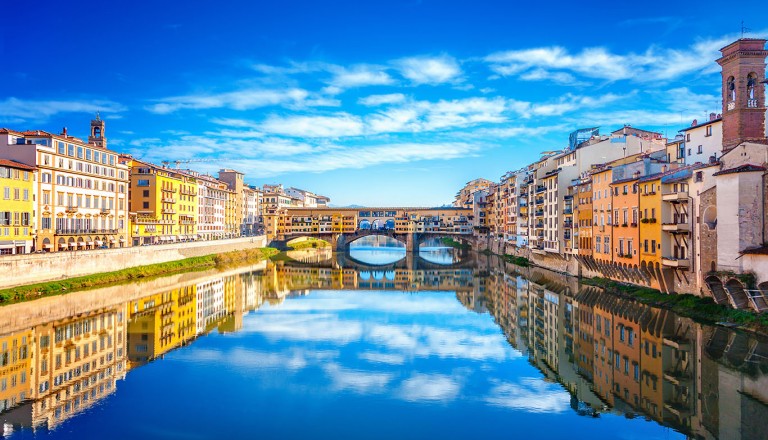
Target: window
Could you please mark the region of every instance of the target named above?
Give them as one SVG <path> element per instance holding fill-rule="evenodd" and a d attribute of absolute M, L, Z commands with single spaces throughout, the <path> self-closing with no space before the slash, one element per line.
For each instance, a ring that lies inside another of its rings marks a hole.
<path fill-rule="evenodd" d="M 700 144 L 697 148 L 697 154 L 702 154 L 703 152 L 703 146 L 701 145 Z"/>
<path fill-rule="evenodd" d="M 708 125 L 706 128 L 706 131 L 705 136 L 712 136 L 712 125 Z"/>
<path fill-rule="evenodd" d="M 139 179 L 137 183 L 137 186 L 143 187 L 141 186 L 148 187 L 149 185 L 149 180 L 147 179 Z"/>
<path fill-rule="evenodd" d="M 144 209 L 148 209 L 149 207 L 149 202 L 146 201 L 142 203 Z"/>
<path fill-rule="evenodd" d="M 699 171 L 695 173 L 695 181 L 698 182 L 702 182 L 703 180 L 703 172 Z"/>
<path fill-rule="evenodd" d="M 65 154 L 65 145 L 63 142 L 57 141 L 57 150 L 58 154 L 63 155 Z"/>

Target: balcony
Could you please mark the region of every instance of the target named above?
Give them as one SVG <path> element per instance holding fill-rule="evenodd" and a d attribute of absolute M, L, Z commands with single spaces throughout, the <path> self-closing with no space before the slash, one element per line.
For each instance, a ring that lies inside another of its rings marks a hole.
<path fill-rule="evenodd" d="M 175 204 L 177 202 L 175 198 L 165 197 L 164 197 L 161 199 L 163 203 Z"/>
<path fill-rule="evenodd" d="M 72 205 L 70 205 L 65 208 L 65 212 L 68 213 L 76 213 L 78 210 L 78 206 Z"/>
<path fill-rule="evenodd" d="M 682 268 L 686 269 L 690 267 L 690 259 L 680 259 L 668 257 L 663 257 L 662 262 L 663 266 L 667 267 L 676 268 Z"/>
<path fill-rule="evenodd" d="M 170 188 L 164 187 L 166 188 L 161 188 L 162 191 L 174 194 L 178 191 L 177 190 L 176 188 Z"/>
<path fill-rule="evenodd" d="M 160 211 L 164 214 L 176 214 L 176 211 L 173 209 L 167 208 L 165 208 Z"/>
<path fill-rule="evenodd" d="M 546 191 L 546 187 L 544 186 L 537 186 L 535 191 L 536 193 L 540 193 Z"/>
<path fill-rule="evenodd" d="M 56 229 L 54 234 L 61 235 L 72 235 L 95 234 L 116 234 L 120 231 L 116 229 Z"/>
<path fill-rule="evenodd" d="M 563 223 L 564 228 L 572 228 L 573 226 L 573 222 L 569 222 L 567 221 Z"/>
<path fill-rule="evenodd" d="M 573 209 L 571 208 L 566 208 L 563 210 L 563 214 L 568 215 L 574 214 L 573 213 Z"/>
<path fill-rule="evenodd" d="M 690 232 L 690 225 L 686 223 L 663 223 L 662 226 L 662 230 L 666 232 L 675 233 L 686 233 Z"/>
<path fill-rule="evenodd" d="M 540 205 L 544 203 L 544 198 L 538 198 L 535 200 L 535 204 L 537 205 Z"/>
<path fill-rule="evenodd" d="M 675 203 L 688 202 L 688 191 L 683 192 L 676 192 L 662 193 L 662 200 L 666 202 Z"/>
<path fill-rule="evenodd" d="M 544 227 L 544 223 L 542 222 L 540 222 L 534 225 L 536 226 L 533 226 L 537 229 L 543 229 Z"/>
<path fill-rule="evenodd" d="M 543 210 L 539 210 L 535 212 L 535 216 L 538 217 L 542 216 L 544 215 L 544 211 Z"/>
<path fill-rule="evenodd" d="M 110 208 L 100 208 L 100 213 L 103 214 L 109 214 L 110 212 Z"/>

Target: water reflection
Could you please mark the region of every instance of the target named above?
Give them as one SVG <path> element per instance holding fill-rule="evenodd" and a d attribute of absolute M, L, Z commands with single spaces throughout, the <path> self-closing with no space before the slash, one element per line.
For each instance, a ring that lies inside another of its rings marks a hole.
<path fill-rule="evenodd" d="M 401 243 L 394 239 L 386 236 L 373 235 L 371 236 L 363 237 L 351 243 L 349 247 L 349 254 L 351 258 L 359 261 L 373 265 L 384 265 L 393 263 L 406 258 L 406 253 L 405 246 Z"/>
<path fill-rule="evenodd" d="M 765 421 L 768 416 L 768 343 L 762 338 L 696 323 L 672 313 L 618 299 L 564 277 L 534 268 L 520 274 L 497 259 L 483 258 L 468 267 L 414 269 L 394 267 L 380 270 L 325 260 L 318 264 L 279 262 L 226 271 L 179 275 L 139 284 L 75 293 L 0 308 L 0 420 L 4 425 L 4 437 L 23 438 L 38 430 L 60 437 L 137 437 L 250 435 L 252 414 L 270 412 L 270 419 L 262 422 L 263 435 L 295 438 L 332 432 L 341 437 L 389 438 L 405 432 L 417 437 L 436 434 L 463 439 L 477 432 L 473 424 L 459 423 L 469 417 L 482 418 L 484 431 L 534 433 L 540 438 L 583 437 L 614 438 L 620 431 L 646 438 L 675 437 L 665 426 L 695 438 L 768 438 Z M 202 402 L 223 397 L 228 404 L 206 410 L 217 423 L 189 425 L 187 416 Z M 289 422 L 299 411 L 303 423 Z"/>

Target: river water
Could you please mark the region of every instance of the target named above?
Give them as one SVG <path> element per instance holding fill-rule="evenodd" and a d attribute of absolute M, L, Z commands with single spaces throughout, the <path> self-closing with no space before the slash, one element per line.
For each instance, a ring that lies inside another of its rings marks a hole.
<path fill-rule="evenodd" d="M 508 265 L 496 258 L 467 254 L 431 242 L 415 257 L 387 242 L 369 238 L 342 255 L 313 250 L 291 252 L 279 262 L 169 276 L 138 283 L 81 292 L 0 307 L 0 417 L 4 438 L 382 438 L 517 438 L 664 439 L 689 438 L 768 439 L 768 342 L 755 336 L 699 324 L 669 312 L 621 300 L 547 270 Z"/>

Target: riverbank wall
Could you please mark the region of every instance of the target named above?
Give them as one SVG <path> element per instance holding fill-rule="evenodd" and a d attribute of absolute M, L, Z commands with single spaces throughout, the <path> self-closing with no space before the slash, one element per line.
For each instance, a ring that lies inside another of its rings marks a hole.
<path fill-rule="evenodd" d="M 575 258 L 571 256 L 562 256 L 558 254 L 548 253 L 538 253 L 526 247 L 522 248 L 514 246 L 501 239 L 494 237 L 477 237 L 472 240 L 473 249 L 479 252 L 490 252 L 497 255 L 509 255 L 528 259 L 531 264 L 559 273 L 576 277 L 583 277 L 604 276 L 599 272 L 594 271 L 583 265 Z"/>
<path fill-rule="evenodd" d="M 258 236 L 223 240 L 191 242 L 115 249 L 93 250 L 38 254 L 25 254 L 0 257 L 0 289 L 41 282 L 53 281 L 66 278 L 90 275 L 97 273 L 116 271 L 133 267 L 176 261 L 188 258 L 233 251 L 266 247 L 266 236 Z"/>

